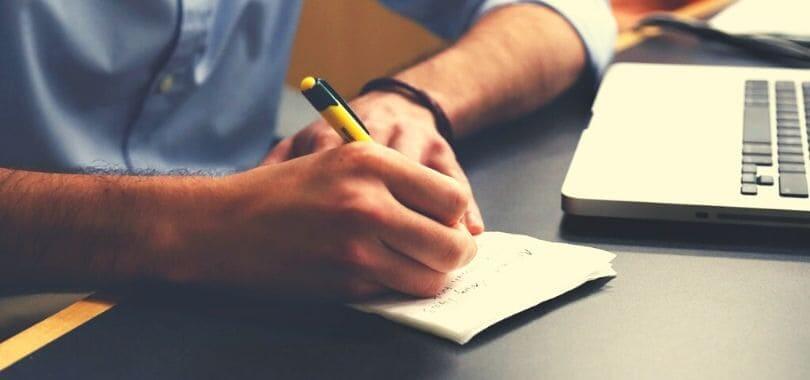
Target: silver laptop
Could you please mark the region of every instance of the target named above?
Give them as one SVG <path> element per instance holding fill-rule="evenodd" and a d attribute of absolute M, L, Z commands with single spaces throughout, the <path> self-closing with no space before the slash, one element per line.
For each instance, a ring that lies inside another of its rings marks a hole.
<path fill-rule="evenodd" d="M 613 65 L 605 77 L 593 107 L 593 116 L 589 126 L 582 134 L 562 189 L 562 205 L 565 212 L 573 215 L 796 226 L 810 227 L 810 199 L 808 195 L 810 104 L 810 70 L 624 63 Z"/>

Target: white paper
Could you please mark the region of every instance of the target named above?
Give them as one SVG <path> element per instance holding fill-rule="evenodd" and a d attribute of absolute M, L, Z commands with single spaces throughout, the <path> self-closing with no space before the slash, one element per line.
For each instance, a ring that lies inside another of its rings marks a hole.
<path fill-rule="evenodd" d="M 380 315 L 386 318 L 447 339 L 463 344 L 488 327 L 508 317 L 565 293 L 590 280 L 617 275 L 610 263 L 615 255 L 605 251 L 587 247 L 543 241 L 528 236 L 494 232 L 487 232 L 477 237 L 478 252 L 475 258 L 466 266 L 453 273 L 451 283 L 435 298 L 420 299 L 398 296 L 350 306 L 359 310 Z"/>
<path fill-rule="evenodd" d="M 810 1 L 806 0 L 739 0 L 710 20 L 710 24 L 716 28 L 731 33 L 780 33 L 801 36 L 810 36 Z"/>

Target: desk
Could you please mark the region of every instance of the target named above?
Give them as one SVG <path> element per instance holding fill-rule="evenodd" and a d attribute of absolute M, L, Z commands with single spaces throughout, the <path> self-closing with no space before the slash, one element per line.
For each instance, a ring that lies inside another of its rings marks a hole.
<path fill-rule="evenodd" d="M 559 191 L 580 132 L 588 122 L 588 88 L 578 87 L 536 115 L 506 127 L 502 133 L 484 134 L 461 144 L 460 152 L 490 229 L 529 234 L 541 238 L 596 246 L 618 253 L 613 265 L 620 275 L 613 281 L 588 285 L 494 326 L 463 347 L 377 318 L 337 306 L 273 303 L 257 306 L 205 295 L 168 294 L 158 299 L 133 297 L 9 368 L 3 375 L 9 378 L 219 378 L 230 377 L 484 379 L 511 378 L 810 378 L 810 254 L 810 231 L 569 218 L 561 214 Z M 696 63 L 764 64 L 722 57 L 725 48 L 700 45 L 691 40 L 655 38 L 621 54 L 619 60 Z"/>

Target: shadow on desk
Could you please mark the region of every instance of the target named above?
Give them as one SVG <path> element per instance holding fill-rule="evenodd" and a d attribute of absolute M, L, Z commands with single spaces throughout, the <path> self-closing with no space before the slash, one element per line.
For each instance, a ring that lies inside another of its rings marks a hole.
<path fill-rule="evenodd" d="M 494 326 L 463 346 L 399 325 L 376 316 L 359 312 L 338 304 L 284 301 L 267 302 L 216 294 L 168 289 L 150 289 L 137 294 L 128 294 L 119 305 L 38 352 L 35 359 L 48 365 L 26 365 L 27 359 L 12 366 L 6 374 L 30 378 L 41 378 L 55 375 L 65 378 L 78 378 L 90 372 L 101 378 L 243 378 L 402 378 L 443 379 L 453 373 L 462 354 L 512 333 L 518 334 L 521 328 L 561 307 L 589 296 L 598 291 L 607 281 L 602 280 L 587 284 L 563 296 L 530 309 Z"/>
<path fill-rule="evenodd" d="M 619 219 L 615 218 L 581 217 L 565 215 L 560 225 L 559 236 L 565 240 L 574 243 L 597 244 L 608 244 L 626 246 L 631 250 L 650 248 L 667 248 L 666 253 L 673 253 L 672 248 L 699 252 L 703 255 L 756 258 L 753 254 L 762 254 L 761 258 L 810 262 L 810 229 L 739 225 Z"/>
<path fill-rule="evenodd" d="M 611 289 L 608 283 L 614 278 L 601 278 L 586 283 L 577 288 L 558 297 L 543 303 L 504 320 L 484 331 L 475 337 L 466 345 L 461 349 L 468 350 L 472 350 L 478 347 L 482 346 L 503 336 L 512 333 L 517 333 L 516 330 L 553 312 L 560 308 L 577 302 L 590 296 L 596 295 L 600 291 L 607 291 Z"/>

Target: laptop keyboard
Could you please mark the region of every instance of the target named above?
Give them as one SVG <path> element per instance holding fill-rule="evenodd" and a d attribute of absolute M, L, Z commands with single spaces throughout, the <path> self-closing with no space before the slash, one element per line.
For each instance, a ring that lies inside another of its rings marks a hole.
<path fill-rule="evenodd" d="M 810 108 L 810 82 L 799 83 L 791 81 L 778 81 L 773 84 L 775 105 L 772 102 L 770 94 L 771 90 L 770 82 L 763 80 L 750 80 L 745 82 L 745 99 L 743 129 L 741 193 L 750 196 L 757 195 L 760 186 L 775 186 L 776 182 L 774 176 L 758 172 L 764 171 L 770 173 L 775 171 L 762 169 L 774 166 L 773 155 L 772 120 L 776 122 L 776 160 L 779 194 L 783 197 L 808 198 L 808 187 L 806 171 L 810 146 L 810 131 L 805 130 L 807 144 L 803 143 L 802 118 L 805 126 L 810 126 L 810 116 L 807 112 Z M 799 101 L 799 91 L 801 91 L 803 101 Z M 770 113 L 773 107 L 775 116 Z"/>

